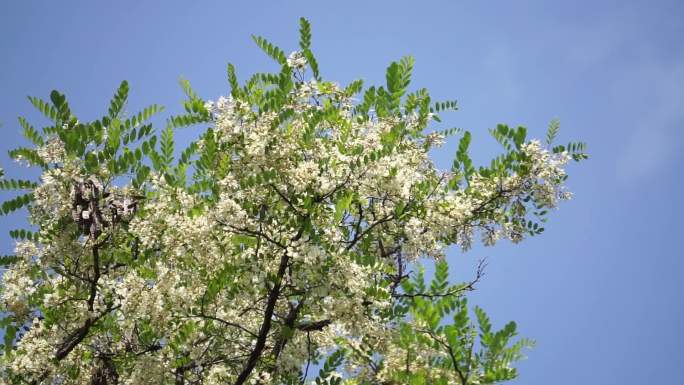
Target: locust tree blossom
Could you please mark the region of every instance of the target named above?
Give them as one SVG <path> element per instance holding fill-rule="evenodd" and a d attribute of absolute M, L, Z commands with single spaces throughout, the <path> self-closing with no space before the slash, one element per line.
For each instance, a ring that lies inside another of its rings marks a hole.
<path fill-rule="evenodd" d="M 297 384 L 315 380 L 319 384 L 487 384 L 515 378 L 513 364 L 530 341 L 514 340 L 514 322 L 495 332 L 483 311 L 475 308 L 476 322 L 471 322 L 465 294 L 476 282 L 453 283 L 448 280 L 445 252 L 452 244 L 468 250 L 479 235 L 487 246 L 505 238 L 514 242 L 541 233 L 545 214 L 570 196 L 564 187 L 566 162 L 584 158 L 581 144 L 552 147 L 526 139 L 526 129 L 500 125 L 491 132 L 505 150 L 486 167 L 475 168 L 468 154 L 470 132 L 434 130 L 440 113 L 455 108 L 455 102 L 433 102 L 426 90 L 408 91 L 414 59 L 407 57 L 388 66 L 386 85 L 363 90 L 359 80 L 345 87 L 323 80 L 310 47 L 309 23 L 302 19 L 300 49 L 288 55 L 261 37 L 254 40 L 282 69 L 277 73 L 257 73 L 240 86 L 233 66 L 229 66 L 230 94 L 213 102 L 202 101 L 184 81 L 186 115 L 169 117 L 167 126 L 158 136 L 147 120 L 162 109 L 154 105 L 135 115 L 123 112 L 129 87 L 125 81 L 116 92 L 106 116 L 89 123 L 77 121 L 62 94 L 54 91 L 50 103 L 31 97 L 32 103 L 55 123 L 40 133 L 21 118 L 24 134 L 35 146 L 13 150 L 11 155 L 43 170 L 39 182 L 3 180 L 3 187 L 29 190 L 2 205 L 4 214 L 25 206 L 34 231 L 16 230 L 16 255 L 1 260 L 8 268 L 1 281 L 6 350 L 1 358 L 0 384 Z M 427 154 L 449 135 L 461 135 L 452 169 L 438 170 Z M 193 124 L 205 129 L 183 152 L 174 149 L 173 130 Z M 427 284 L 420 266 L 422 257 L 437 260 L 436 276 Z M 547 136 L 549 145 L 558 131 L 553 123 Z"/>

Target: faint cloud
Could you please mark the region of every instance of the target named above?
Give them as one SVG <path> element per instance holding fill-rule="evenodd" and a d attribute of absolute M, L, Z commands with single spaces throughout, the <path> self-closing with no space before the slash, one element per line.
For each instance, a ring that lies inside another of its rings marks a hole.
<path fill-rule="evenodd" d="M 608 17 L 593 18 L 580 24 L 565 24 L 558 26 L 559 41 L 564 42 L 564 57 L 579 71 L 600 79 L 596 84 L 596 95 L 600 95 L 604 113 L 610 116 L 611 127 L 603 127 L 604 135 L 611 135 L 611 143 L 619 148 L 612 151 L 617 177 L 624 182 L 639 181 L 667 166 L 674 158 L 683 138 L 682 129 L 684 125 L 684 58 L 679 50 L 669 44 L 665 37 L 649 29 L 644 19 L 645 10 L 638 7 L 626 7 L 615 11 Z"/>
<path fill-rule="evenodd" d="M 487 53 L 482 62 L 483 66 L 482 73 L 487 75 L 487 81 L 497 85 L 496 93 L 499 98 L 506 100 L 510 103 L 515 104 L 522 98 L 523 92 L 523 86 L 518 82 L 517 67 L 519 59 L 510 47 L 498 44 L 491 44 L 488 48 Z"/>
<path fill-rule="evenodd" d="M 655 173 L 661 168 L 666 166 L 673 158 L 682 139 L 682 127 L 684 123 L 684 64 L 669 67 L 659 63 L 651 63 L 636 67 L 627 75 L 632 81 L 622 83 L 614 90 L 616 94 L 632 95 L 637 102 L 624 107 L 634 109 L 630 115 L 635 117 L 631 127 L 625 127 L 626 143 L 617 159 L 617 172 L 619 177 L 626 181 L 645 177 L 649 174 Z"/>

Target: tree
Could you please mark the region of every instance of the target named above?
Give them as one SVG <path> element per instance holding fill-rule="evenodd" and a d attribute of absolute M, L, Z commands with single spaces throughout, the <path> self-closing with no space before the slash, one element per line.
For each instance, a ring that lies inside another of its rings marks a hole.
<path fill-rule="evenodd" d="M 358 79 L 345 87 L 323 80 L 311 50 L 310 24 L 301 18 L 299 49 L 288 56 L 261 36 L 253 39 L 281 68 L 277 73 L 256 73 L 240 86 L 233 65 L 227 65 L 231 96 L 205 103 L 184 80 L 186 114 L 170 117 L 159 136 L 148 120 L 163 109 L 155 104 L 133 115 L 125 112 L 129 86 L 122 81 L 104 117 L 87 123 L 76 119 L 62 93 L 52 91 L 49 102 L 34 97 L 28 100 L 53 123 L 39 131 L 22 118 L 18 119 L 31 146 L 9 151 L 12 158 L 42 171 L 39 181 L 3 179 L 0 188 L 24 191 L 1 205 L 3 215 L 26 207 L 32 230 L 15 229 L 16 254 L 0 260 L 7 268 L 2 279 L 4 344 L 0 382 L 12 384 L 299 384 L 312 380 L 319 384 L 491 384 L 516 377 L 512 365 L 532 342 L 516 338 L 516 323 L 494 330 L 485 312 L 475 306 L 473 321 L 465 295 L 482 276 L 479 268 L 472 282 L 450 283 L 444 253 L 451 244 L 467 250 L 478 235 L 487 246 L 502 238 L 515 242 L 542 232 L 547 211 L 569 196 L 564 187 L 566 161 L 585 159 L 583 143 L 548 148 L 559 130 L 556 121 L 549 126 L 546 145 L 526 139 L 526 128 L 499 125 L 490 132 L 505 150 L 487 166 L 476 168 L 468 154 L 471 133 L 458 130 L 433 131 L 441 113 L 456 109 L 455 101 L 433 102 L 425 89 L 408 92 L 414 60 L 407 56 L 387 67 L 386 86 L 364 88 Z M 427 155 L 449 135 L 461 135 L 453 166 L 450 171 L 438 171 Z M 209 127 L 182 152 L 175 151 L 174 129 L 191 125 Z M 421 257 L 436 259 L 435 275 L 427 284 L 421 262 Z"/>

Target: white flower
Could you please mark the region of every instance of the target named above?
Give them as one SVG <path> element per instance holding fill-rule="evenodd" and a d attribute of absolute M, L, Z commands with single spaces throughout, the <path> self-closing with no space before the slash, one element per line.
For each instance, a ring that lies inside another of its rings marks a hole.
<path fill-rule="evenodd" d="M 300 51 L 294 51 L 288 56 L 287 61 L 287 65 L 291 68 L 300 70 L 305 68 L 307 64 L 307 62 L 306 58 L 302 52 Z"/>

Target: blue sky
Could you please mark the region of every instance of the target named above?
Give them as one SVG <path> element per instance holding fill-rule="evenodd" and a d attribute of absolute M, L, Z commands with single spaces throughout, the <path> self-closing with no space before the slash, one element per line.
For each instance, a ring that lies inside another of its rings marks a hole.
<path fill-rule="evenodd" d="M 54 87 L 66 93 L 74 110 L 84 120 L 100 115 L 121 79 L 131 82 L 131 110 L 152 103 L 164 104 L 170 112 L 178 111 L 183 95 L 176 83 L 180 75 L 189 79 L 200 94 L 211 99 L 229 93 L 224 68 L 229 61 L 235 64 L 240 76 L 274 68 L 248 37 L 253 33 L 265 36 L 288 52 L 296 48 L 299 16 L 309 17 L 313 26 L 313 44 L 324 77 L 346 83 L 360 76 L 367 84 L 383 82 L 386 65 L 408 53 L 417 58 L 413 86 L 429 88 L 436 99 L 458 99 L 461 110 L 445 118 L 445 125 L 467 128 L 474 133 L 473 153 L 482 162 L 499 150 L 486 131 L 498 123 L 527 126 L 533 136 L 543 137 L 547 123 L 556 116 L 562 121 L 560 141 L 581 140 L 588 142 L 591 160 L 571 168 L 569 185 L 576 197 L 554 213 L 544 234 L 516 246 L 479 247 L 466 254 L 454 251 L 449 257 L 455 277 L 470 277 L 478 258 L 489 257 L 488 273 L 470 301 L 487 309 L 498 326 L 511 319 L 518 321 L 522 335 L 536 339 L 539 345 L 529 353 L 516 384 L 684 384 L 677 370 L 684 360 L 682 323 L 684 314 L 682 231 L 681 176 L 684 104 L 684 3 L 676 1 L 449 1 L 332 1 L 230 2 L 226 1 L 4 2 L 0 7 L 0 93 L 1 153 L 21 143 L 17 115 L 42 123 L 26 99 L 26 94 L 46 97 Z M 5 231 L 20 226 L 22 217 L 16 214 L 0 221 L 2 254 L 13 249 Z M 452 140 L 434 156 L 437 163 L 447 168 L 456 145 Z M 5 154 L 1 160 L 11 177 L 25 172 L 10 165 Z M 191 130 L 178 134 L 187 139 L 197 133 Z"/>

